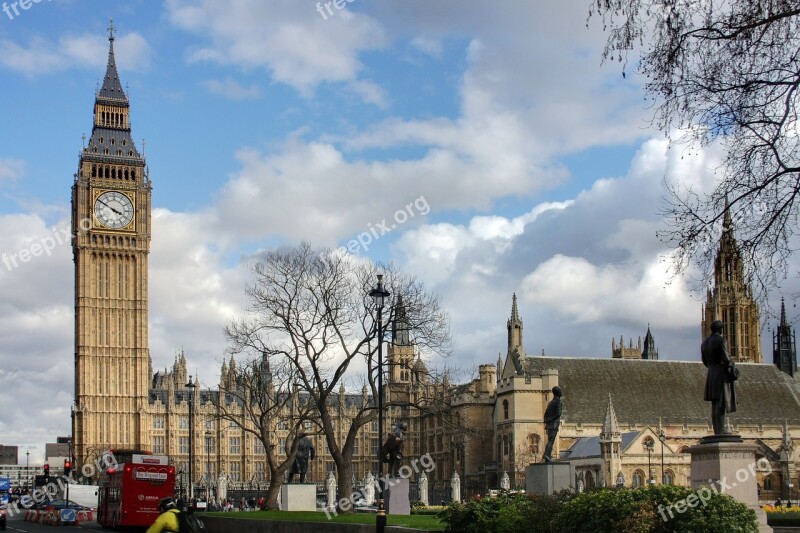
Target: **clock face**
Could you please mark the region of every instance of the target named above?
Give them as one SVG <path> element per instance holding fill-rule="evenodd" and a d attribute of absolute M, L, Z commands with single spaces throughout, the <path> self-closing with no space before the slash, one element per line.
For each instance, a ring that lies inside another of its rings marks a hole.
<path fill-rule="evenodd" d="M 95 215 L 97 219 L 104 227 L 112 229 L 118 229 L 127 227 L 133 219 L 134 213 L 133 205 L 129 197 L 121 192 L 113 191 L 107 191 L 98 196 L 95 205 Z"/>

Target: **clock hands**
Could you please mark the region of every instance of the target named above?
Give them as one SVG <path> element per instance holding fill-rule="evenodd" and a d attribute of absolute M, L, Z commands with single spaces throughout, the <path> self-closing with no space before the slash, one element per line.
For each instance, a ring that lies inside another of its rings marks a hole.
<path fill-rule="evenodd" d="M 98 199 L 99 202 L 106 207 L 118 215 L 121 216 L 123 215 L 123 212 L 119 211 L 112 207 L 107 203 L 100 199 Z"/>

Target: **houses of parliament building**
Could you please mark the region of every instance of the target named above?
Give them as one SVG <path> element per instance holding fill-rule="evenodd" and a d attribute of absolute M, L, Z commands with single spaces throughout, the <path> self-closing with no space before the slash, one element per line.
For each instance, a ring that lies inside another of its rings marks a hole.
<path fill-rule="evenodd" d="M 556 384 L 564 390 L 563 414 L 554 456 L 573 465 L 576 484 L 637 486 L 650 482 L 689 485 L 690 456 L 684 450 L 710 432 L 710 404 L 702 400 L 706 371 L 701 362 L 659 359 L 651 328 L 637 343 L 612 340 L 609 358 L 528 355 L 523 340 L 523 321 L 514 295 L 508 320 L 505 356 L 479 367 L 476 380 L 461 384 L 432 379 L 415 349 L 412 335 L 393 335 L 388 347 L 388 399 L 405 398 L 410 406 L 434 395 L 446 403 L 446 414 L 397 407 L 388 413 L 389 420 L 407 420 L 406 458 L 429 453 L 437 466 L 428 476 L 432 494 L 444 493 L 455 473 L 461 479 L 462 495 L 484 494 L 508 475 L 513 485 L 523 486 L 525 466 L 541 461 L 546 435 L 542 416 Z M 237 387 L 238 363 L 232 358 L 222 363 L 219 382 L 212 387 L 185 387 L 190 380 L 185 354 L 180 353 L 170 368 L 153 372 L 148 341 L 148 260 L 151 238 L 151 183 L 148 168 L 131 135 L 130 104 L 117 73 L 112 30 L 105 78 L 95 97 L 92 135 L 82 151 L 72 190 L 72 226 L 75 281 L 75 396 L 73 410 L 73 451 L 78 468 L 108 449 L 137 448 L 168 455 L 180 471 L 188 471 L 190 432 L 193 428 L 195 484 L 202 486 L 224 474 L 234 484 L 262 483 L 268 479 L 264 446 L 239 426 L 249 424 L 243 412 L 241 422 L 222 421 L 218 406 L 224 391 Z M 731 218 L 726 215 L 717 255 L 713 287 L 707 293 L 697 347 L 715 318 L 723 321 L 732 356 L 742 371 L 737 386 L 739 409 L 727 417 L 731 430 L 759 448 L 758 456 L 768 459 L 771 469 L 757 472 L 762 499 L 798 497 L 796 439 L 800 437 L 800 398 L 794 333 L 782 308 L 780 324 L 774 334 L 773 362 L 762 361 L 759 310 L 745 281 Z M 360 428 L 352 464 L 357 478 L 378 470 L 376 460 L 381 439 L 375 422 Z M 346 432 L 358 409 L 371 400 L 366 391 L 346 391 L 343 386 L 333 398 L 337 430 Z M 310 431 L 318 458 L 310 463 L 310 479 L 321 484 L 333 467 L 323 436 Z M 274 431 L 281 440 L 279 454 L 285 452 L 287 430 L 276 421 Z M 699 359 L 698 354 L 674 354 L 689 359 Z M 194 421 L 189 420 L 189 402 L 194 406 Z"/>

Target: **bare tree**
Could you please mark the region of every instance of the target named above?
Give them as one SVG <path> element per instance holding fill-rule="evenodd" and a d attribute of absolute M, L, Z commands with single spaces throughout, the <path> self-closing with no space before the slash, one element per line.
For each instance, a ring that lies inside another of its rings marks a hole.
<path fill-rule="evenodd" d="M 338 389 L 346 378 L 360 374 L 371 399 L 377 398 L 377 352 L 375 307 L 368 293 L 374 286 L 379 272 L 383 274 L 392 297 L 402 296 L 406 322 L 418 349 L 430 354 L 448 353 L 450 339 L 446 316 L 435 297 L 428 294 L 419 282 L 398 272 L 391 266 L 379 266 L 334 252 L 313 250 L 308 243 L 267 253 L 262 260 L 251 266 L 256 280 L 245 290 L 249 300 L 250 317 L 228 326 L 228 336 L 238 345 L 260 345 L 271 361 L 280 361 L 291 369 L 292 379 L 314 410 L 313 416 L 325 438 L 336 469 L 340 494 L 348 496 L 352 493 L 352 461 L 358 431 L 377 416 L 375 401 L 364 400 L 352 417 L 342 421 L 350 424 L 345 433 L 336 432 Z M 384 331 L 390 331 L 395 307 L 391 304 L 383 313 Z"/>
<path fill-rule="evenodd" d="M 761 298 L 788 273 L 788 259 L 795 250 L 800 188 L 800 138 L 797 120 L 798 88 L 800 81 L 800 0 L 731 0 L 723 2 L 708 0 L 593 0 L 589 16 L 598 15 L 609 34 L 603 57 L 628 63 L 629 54 L 639 49 L 638 71 L 646 80 L 645 88 L 655 105 L 654 123 L 675 141 L 674 131 L 681 131 L 680 140 L 704 146 L 719 140 L 726 151 L 719 182 L 711 192 L 698 191 L 687 185 L 673 186 L 663 210 L 670 227 L 659 236 L 677 248 L 676 272 L 681 272 L 695 262 L 706 277 L 712 275 L 714 247 L 726 210 L 729 206 L 750 281 Z"/>
<path fill-rule="evenodd" d="M 290 366 L 282 362 L 271 363 L 267 352 L 250 359 L 236 367 L 219 389 L 219 395 L 210 393 L 219 418 L 232 423 L 246 433 L 250 434 L 262 444 L 269 475 L 269 485 L 267 490 L 265 506 L 270 509 L 278 509 L 277 499 L 285 474 L 295 460 L 298 441 L 297 436 L 304 421 L 308 419 L 310 409 L 308 404 L 299 400 L 299 393 L 293 385 L 294 372 Z M 263 346 L 253 342 L 258 340 L 245 322 L 234 322 L 226 328 L 226 334 L 232 345 L 230 352 L 241 354 L 255 351 L 260 352 Z M 285 456 L 280 453 L 279 440 L 284 438 Z"/>

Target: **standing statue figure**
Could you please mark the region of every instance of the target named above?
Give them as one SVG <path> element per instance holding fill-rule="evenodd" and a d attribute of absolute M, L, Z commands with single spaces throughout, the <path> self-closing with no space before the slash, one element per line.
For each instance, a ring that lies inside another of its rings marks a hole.
<path fill-rule="evenodd" d="M 390 433 L 382 447 L 381 452 L 381 457 L 383 462 L 388 464 L 388 475 L 391 477 L 398 477 L 400 465 L 403 457 L 403 449 L 404 433 L 407 429 L 407 425 L 400 421 L 396 426 L 394 431 Z"/>
<path fill-rule="evenodd" d="M 554 396 L 547 406 L 544 416 L 544 421 L 545 427 L 548 437 L 548 439 L 543 456 L 543 462 L 552 462 L 552 451 L 560 425 L 560 420 L 562 413 L 562 389 L 558 386 L 554 386 L 552 390 Z"/>
<path fill-rule="evenodd" d="M 227 477 L 224 473 L 221 473 L 218 479 L 217 492 L 217 497 L 220 501 L 224 503 L 227 498 L 227 486 L 228 482 Z"/>
<path fill-rule="evenodd" d="M 297 452 L 293 463 L 289 472 L 289 483 L 293 482 L 295 474 L 299 474 L 299 483 L 305 483 L 309 460 L 315 459 L 315 450 L 311 441 L 305 432 L 301 431 L 298 435 L 299 442 L 297 446 Z"/>
<path fill-rule="evenodd" d="M 727 339 L 722 336 L 723 322 L 716 320 L 710 324 L 711 333 L 703 342 L 701 346 L 702 362 L 708 369 L 706 382 L 704 400 L 712 402 L 712 424 L 715 436 L 728 434 L 725 425 L 725 413 L 735 412 L 737 405 L 734 381 L 738 379 L 739 371 L 734 365 L 729 355 Z"/>

